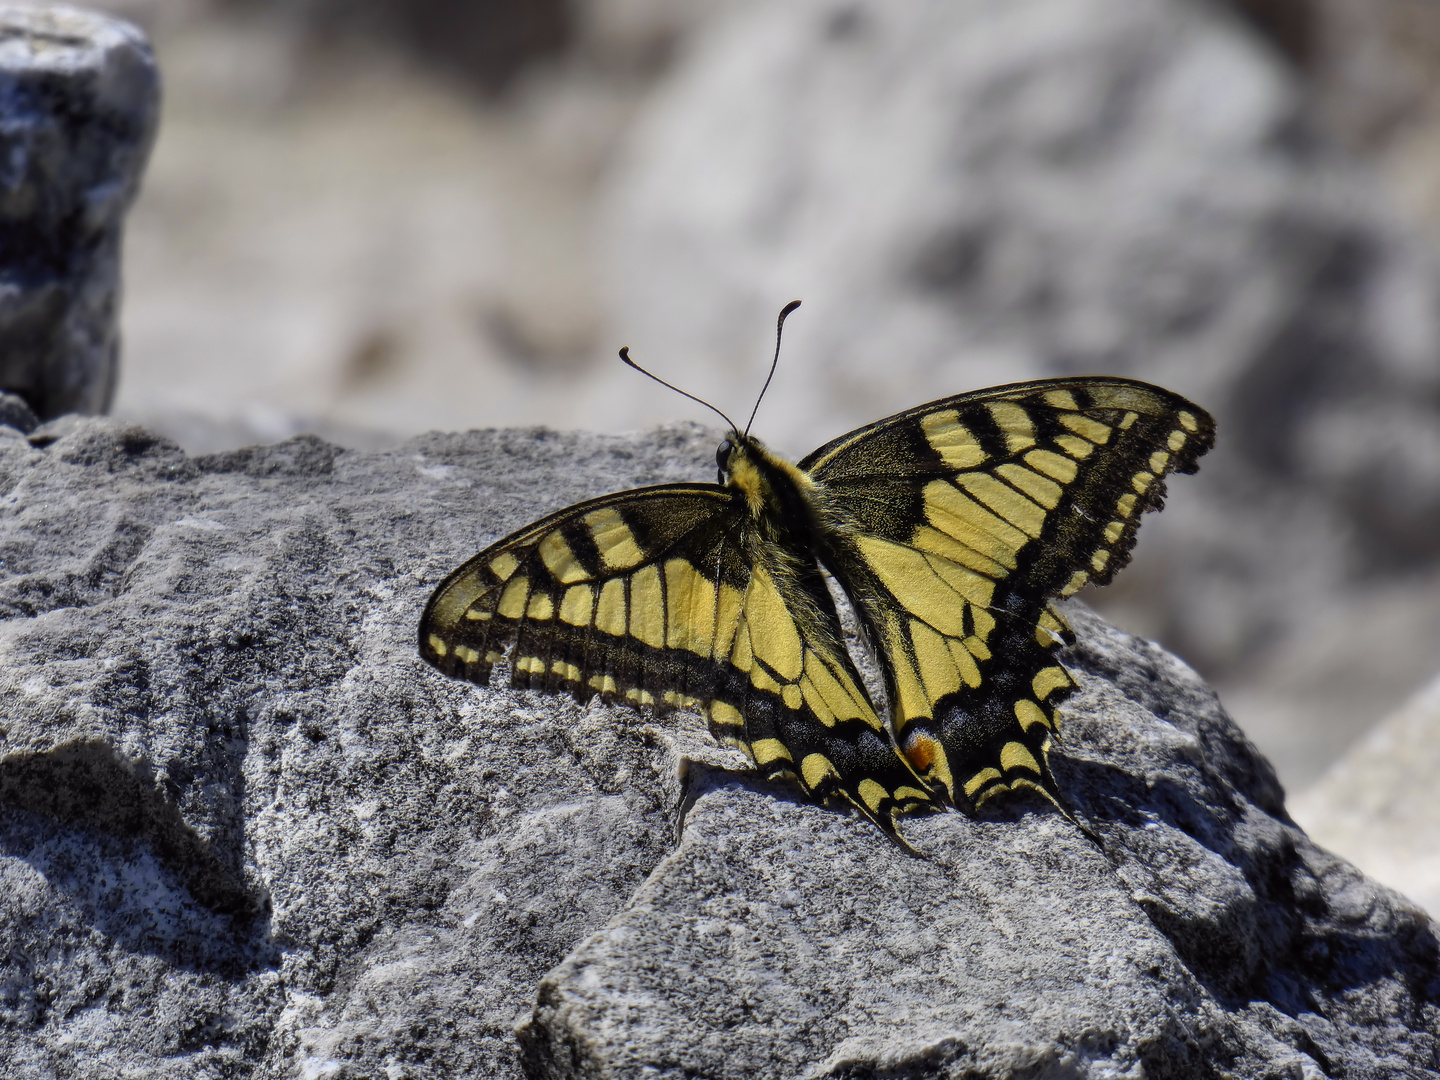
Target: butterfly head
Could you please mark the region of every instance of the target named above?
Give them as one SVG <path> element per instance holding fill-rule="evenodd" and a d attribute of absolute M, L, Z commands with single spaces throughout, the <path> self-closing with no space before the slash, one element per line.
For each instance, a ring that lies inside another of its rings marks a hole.
<path fill-rule="evenodd" d="M 721 442 L 716 452 L 716 461 L 718 469 L 717 482 L 720 486 L 729 487 L 742 493 L 753 510 L 758 510 L 765 502 L 765 483 L 759 459 L 765 452 L 756 439 L 732 429 L 731 435 Z"/>

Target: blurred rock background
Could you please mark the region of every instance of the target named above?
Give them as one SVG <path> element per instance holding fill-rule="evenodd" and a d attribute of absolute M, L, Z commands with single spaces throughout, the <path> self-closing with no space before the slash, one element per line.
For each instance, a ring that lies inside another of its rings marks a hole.
<path fill-rule="evenodd" d="M 532 424 L 620 431 L 704 413 L 619 367 L 617 347 L 733 414 L 745 415 L 767 364 L 775 312 L 793 296 L 805 299 L 755 430 L 793 454 L 895 408 L 979 386 L 1049 373 L 1111 372 L 1155 380 L 1192 396 L 1218 415 L 1221 441 L 1198 477 L 1173 483 L 1170 510 L 1147 523 L 1135 565 L 1092 602 L 1125 628 L 1156 637 L 1197 665 L 1294 791 L 1306 788 L 1440 669 L 1440 7 L 1418 0 L 1020 0 L 1009 3 L 881 0 L 539 0 L 535 3 L 351 0 L 120 0 L 100 5 L 148 31 L 166 81 L 160 137 L 126 236 L 123 365 L 114 409 L 201 451 L 315 431 L 349 445 L 384 445 L 421 430 Z M 1314 823 L 1363 783 L 1409 794 L 1436 821 L 1435 796 L 1407 772 L 1403 740 L 1365 768 L 1333 773 L 1300 802 Z M 1396 878 L 1317 826 L 1317 836 L 1392 884 Z M 1409 719 L 1389 729 L 1440 741 L 1440 730 Z"/>

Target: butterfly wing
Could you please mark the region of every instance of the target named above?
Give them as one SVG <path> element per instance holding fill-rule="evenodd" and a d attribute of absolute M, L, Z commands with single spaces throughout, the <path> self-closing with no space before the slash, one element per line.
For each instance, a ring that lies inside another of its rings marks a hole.
<path fill-rule="evenodd" d="M 560 511 L 480 552 L 441 583 L 424 611 L 419 630 L 421 656 L 441 671 L 485 686 L 503 658 L 510 657 L 512 685 L 663 710 L 691 706 L 706 714 L 716 739 L 745 751 L 765 776 L 792 775 L 817 799 L 843 798 L 894 836 L 893 815 L 934 803 L 933 797 L 890 740 L 845 649 L 839 619 L 813 556 L 760 541 L 743 498 L 730 489 L 707 485 L 669 485 L 607 496 Z"/>
<path fill-rule="evenodd" d="M 1049 603 L 1092 582 L 1105 585 L 1128 560 L 1142 513 L 1162 506 L 1166 474 L 1192 471 L 1213 440 L 1213 420 L 1199 407 L 1159 387 L 1123 379 L 1079 378 L 1022 383 L 943 399 L 872 424 L 823 446 L 799 464 L 819 486 L 836 522 L 831 546 L 823 555 L 852 597 L 885 669 L 895 735 L 906 756 L 931 786 L 977 806 L 1001 791 L 1026 786 L 1058 799 L 1046 756 L 1051 738 L 1058 730 L 1057 707 L 1075 684 L 1055 658 L 1066 624 Z"/>

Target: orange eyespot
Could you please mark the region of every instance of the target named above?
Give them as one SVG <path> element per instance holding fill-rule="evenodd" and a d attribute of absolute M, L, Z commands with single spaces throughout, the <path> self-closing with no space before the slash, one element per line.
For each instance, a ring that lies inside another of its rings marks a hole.
<path fill-rule="evenodd" d="M 927 772 L 940 756 L 939 746 L 933 738 L 917 732 L 910 736 L 905 745 L 905 756 L 916 771 L 923 775 Z"/>

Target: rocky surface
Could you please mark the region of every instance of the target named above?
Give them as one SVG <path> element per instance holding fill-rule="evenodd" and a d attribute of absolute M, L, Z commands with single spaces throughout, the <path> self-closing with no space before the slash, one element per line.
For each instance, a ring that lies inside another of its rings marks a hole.
<path fill-rule="evenodd" d="M 417 659 L 413 628 L 429 589 L 478 545 L 550 508 L 621 486 L 709 474 L 715 434 L 689 427 L 624 438 L 517 431 L 425 436 L 389 453 L 343 452 L 314 438 L 196 458 L 141 429 L 101 419 L 0 432 L 0 672 L 0 1056 L 14 1077 L 156 1077 L 921 1076 L 1420 1077 L 1440 1068 L 1440 974 L 1435 925 L 1409 903 L 1313 845 L 1287 818 L 1276 778 L 1195 674 L 1157 647 L 1125 636 L 1076 606 L 1079 642 L 1066 659 L 1081 677 L 1055 775 L 1095 844 L 1047 806 L 1014 801 L 977 820 L 953 812 L 905 823 L 925 859 L 909 858 L 864 823 L 753 779 L 689 725 L 445 680 Z"/>
<path fill-rule="evenodd" d="M 1318 783 L 1305 790 L 1293 801 L 1295 816 L 1318 842 L 1341 854 L 1376 879 L 1402 891 L 1433 914 L 1440 911 L 1440 794 L 1434 779 L 1440 772 L 1440 681 L 1436 679 L 1373 730 L 1325 773 Z"/>
<path fill-rule="evenodd" d="M 159 76 L 148 45 L 139 31 L 127 23 L 70 7 L 0 3 L 0 322 L 0 389 L 21 395 L 42 419 L 70 412 L 105 412 L 115 392 L 119 351 L 120 252 L 123 218 L 136 194 L 158 123 Z"/>
<path fill-rule="evenodd" d="M 800 802 L 776 803 L 759 787 L 726 777 L 702 786 L 677 851 L 659 866 L 624 911 L 572 953 L 542 984 L 535 1016 L 520 1034 L 527 1049 L 560 1061 L 533 1070 L 547 1076 L 637 1075 L 649 1064 L 661 1075 L 748 1076 L 1425 1076 L 1440 1065 L 1440 978 L 1433 924 L 1412 906 L 1313 845 L 1287 821 L 1273 776 L 1192 672 L 1163 652 L 1077 611 L 1081 643 L 1067 659 L 1086 676 L 1056 773 L 1080 817 L 1102 837 L 1099 851 L 1056 814 L 1017 808 L 989 821 L 948 814 L 909 823 L 906 832 L 928 858 L 911 862 L 877 845 L 857 851 L 843 820 Z M 1398 961 L 1406 970 L 1405 1021 L 1370 965 Z"/>

